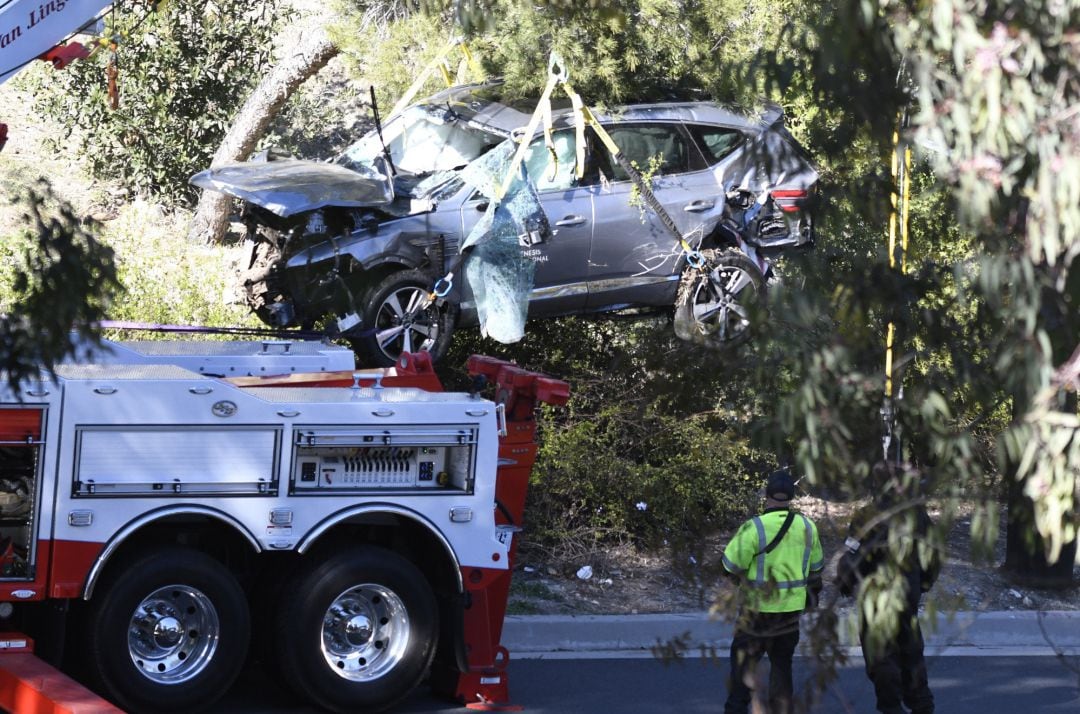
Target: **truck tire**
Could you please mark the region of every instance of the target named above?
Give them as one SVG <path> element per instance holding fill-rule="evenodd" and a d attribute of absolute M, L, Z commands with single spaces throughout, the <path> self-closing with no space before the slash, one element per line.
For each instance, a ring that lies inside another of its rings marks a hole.
<path fill-rule="evenodd" d="M 205 708 L 228 690 L 244 665 L 250 633 L 250 616 L 245 594 L 234 577 L 220 562 L 200 552 L 180 547 L 165 547 L 117 564 L 97 587 L 87 615 L 86 650 L 90 675 L 103 692 L 128 712 L 182 712 Z"/>
<path fill-rule="evenodd" d="M 434 282 L 430 275 L 418 270 L 404 270 L 391 273 L 372 288 L 365 298 L 361 326 L 365 336 L 349 340 L 353 347 L 364 359 L 367 365 L 385 367 L 394 365 L 402 351 L 428 351 L 433 361 L 437 361 L 447 350 L 456 319 L 457 307 L 451 304 L 431 305 L 417 314 L 411 314 L 413 304 L 431 289 Z"/>
<path fill-rule="evenodd" d="M 408 695 L 425 678 L 436 649 L 438 634 L 437 604 L 426 578 L 411 562 L 392 552 L 376 547 L 357 547 L 303 567 L 286 586 L 278 612 L 276 628 L 280 668 L 285 682 L 310 702 L 333 712 L 377 712 L 392 707 Z"/>
<path fill-rule="evenodd" d="M 674 327 L 678 338 L 709 348 L 721 350 L 734 348 L 746 342 L 760 326 L 752 324 L 751 319 L 754 304 L 761 300 L 765 289 L 765 281 L 758 266 L 744 253 L 734 250 L 723 251 L 703 250 L 702 254 L 706 262 L 704 269 L 687 268 L 682 277 L 675 308 Z"/>

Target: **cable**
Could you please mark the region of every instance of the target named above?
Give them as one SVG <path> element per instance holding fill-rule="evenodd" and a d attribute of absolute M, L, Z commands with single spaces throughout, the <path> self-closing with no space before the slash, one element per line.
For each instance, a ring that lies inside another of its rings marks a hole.
<path fill-rule="evenodd" d="M 516 526 L 515 520 L 510 512 L 506 506 L 500 500 L 496 498 L 495 503 L 497 508 L 503 515 L 507 520 L 511 526 Z"/>
<path fill-rule="evenodd" d="M 34 61 L 37 57 L 24 61 L 23 63 L 16 65 L 8 70 L 0 71 L 0 77 L 8 76 L 15 73 L 19 71 Z"/>

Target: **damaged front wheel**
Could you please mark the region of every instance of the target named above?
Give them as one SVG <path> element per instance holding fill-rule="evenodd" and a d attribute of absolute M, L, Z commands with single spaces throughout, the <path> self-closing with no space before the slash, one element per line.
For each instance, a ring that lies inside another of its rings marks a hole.
<path fill-rule="evenodd" d="M 745 254 L 733 250 L 724 252 L 704 251 L 705 265 L 702 269 L 688 268 L 684 274 L 676 304 L 674 324 L 676 335 L 681 339 L 712 348 L 729 349 L 742 344 L 749 339 L 755 326 L 752 322 L 754 308 L 764 292 L 764 279 L 758 267 Z"/>
<path fill-rule="evenodd" d="M 409 270 L 391 273 L 372 289 L 363 309 L 362 336 L 350 340 L 352 345 L 370 364 L 378 366 L 392 366 L 402 352 L 428 351 L 436 362 L 445 352 L 449 344 L 457 312 L 450 303 L 432 303 L 422 308 L 432 284 L 430 276 L 418 270 Z"/>

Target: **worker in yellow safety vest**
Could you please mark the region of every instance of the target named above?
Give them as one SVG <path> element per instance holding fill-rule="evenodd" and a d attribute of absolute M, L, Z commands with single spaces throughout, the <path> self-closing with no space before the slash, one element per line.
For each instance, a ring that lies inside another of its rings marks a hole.
<path fill-rule="evenodd" d="M 765 511 L 744 523 L 724 550 L 722 564 L 727 572 L 739 580 L 743 598 L 730 652 L 731 671 L 724 714 L 743 714 L 747 712 L 752 698 L 756 667 L 763 655 L 768 657 L 770 665 L 768 697 L 770 713 L 781 714 L 793 711 L 792 658 L 799 639 L 799 620 L 803 611 L 814 605 L 822 586 L 823 552 L 816 526 L 809 518 L 792 510 L 789 503 L 795 496 L 795 480 L 787 470 L 772 472 L 767 481 Z"/>

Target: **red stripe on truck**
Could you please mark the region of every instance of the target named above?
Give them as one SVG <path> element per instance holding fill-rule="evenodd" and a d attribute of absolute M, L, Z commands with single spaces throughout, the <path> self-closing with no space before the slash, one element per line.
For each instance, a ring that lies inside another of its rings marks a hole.
<path fill-rule="evenodd" d="M 58 540 L 52 543 L 53 553 L 50 582 L 50 596 L 54 598 L 81 598 L 90 569 L 104 548 L 104 544 L 99 543 Z"/>

